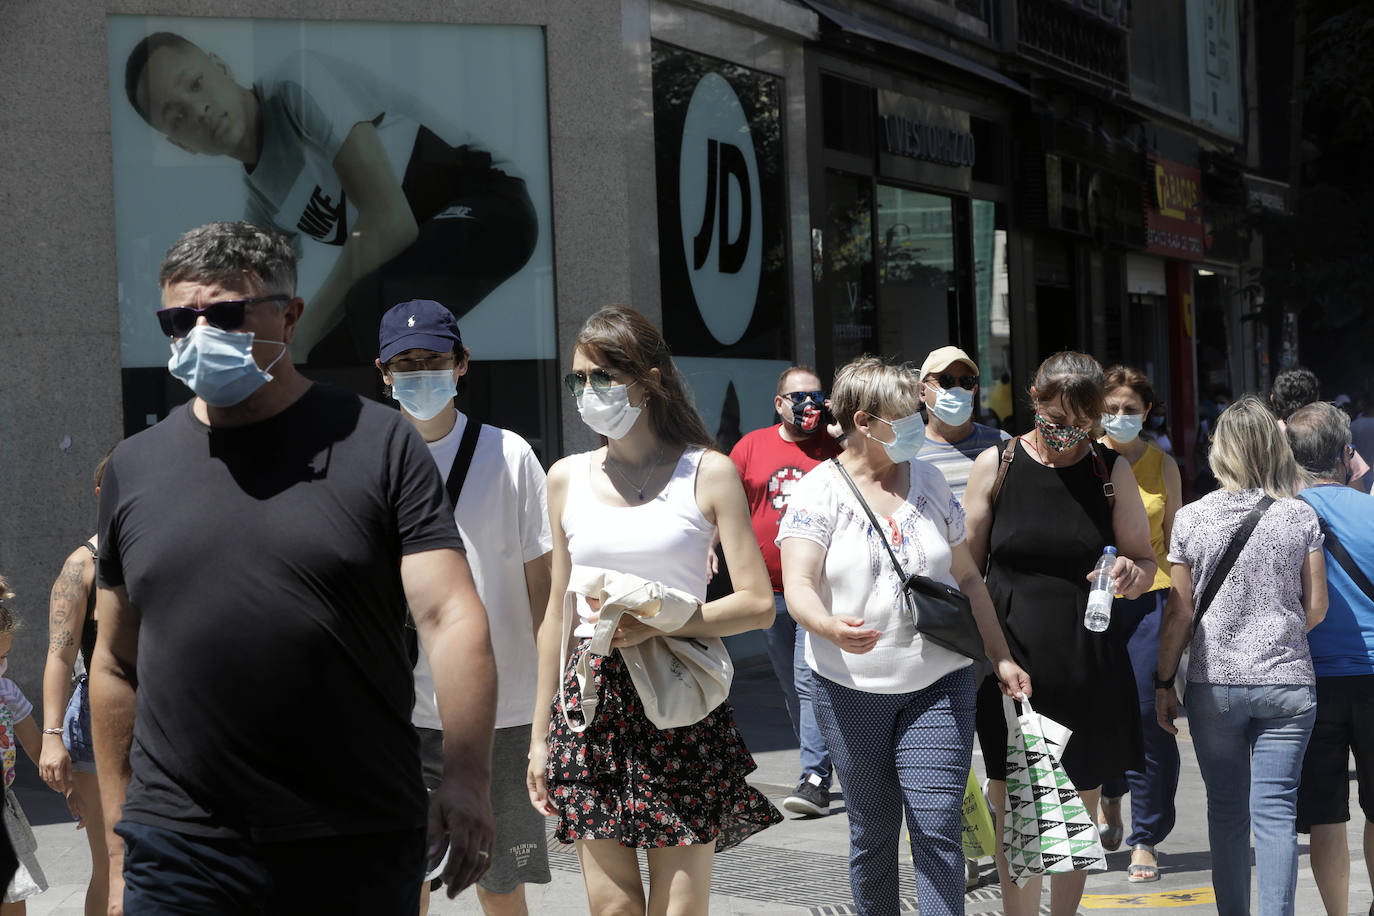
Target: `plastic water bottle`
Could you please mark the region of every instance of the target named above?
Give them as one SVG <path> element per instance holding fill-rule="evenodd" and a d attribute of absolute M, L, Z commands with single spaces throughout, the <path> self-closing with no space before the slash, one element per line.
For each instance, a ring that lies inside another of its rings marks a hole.
<path fill-rule="evenodd" d="M 1111 574 L 1117 555 L 1115 546 L 1106 546 L 1093 571 L 1092 584 L 1087 603 L 1084 619 L 1084 626 L 1091 632 L 1103 632 L 1108 628 L 1111 617 L 1111 607 L 1114 595 L 1114 581 Z"/>

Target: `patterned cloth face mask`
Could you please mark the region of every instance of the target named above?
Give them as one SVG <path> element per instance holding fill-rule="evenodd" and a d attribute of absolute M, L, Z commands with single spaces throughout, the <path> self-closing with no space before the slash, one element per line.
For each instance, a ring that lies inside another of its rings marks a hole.
<path fill-rule="evenodd" d="M 1058 452 L 1064 452 L 1070 450 L 1089 436 L 1089 432 L 1079 427 L 1067 424 L 1055 424 L 1048 421 L 1042 414 L 1037 411 L 1035 418 L 1036 427 L 1043 442 L 1050 448 Z"/>

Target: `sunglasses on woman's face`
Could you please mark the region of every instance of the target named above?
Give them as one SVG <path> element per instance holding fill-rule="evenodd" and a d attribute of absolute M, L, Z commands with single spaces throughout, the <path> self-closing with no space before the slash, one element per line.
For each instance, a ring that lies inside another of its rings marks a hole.
<path fill-rule="evenodd" d="M 942 389 L 951 389 L 957 386 L 966 390 L 972 390 L 978 382 L 977 376 L 971 375 L 955 375 L 948 373 L 940 373 L 933 377 Z"/>
<path fill-rule="evenodd" d="M 594 391 L 603 392 L 620 383 L 605 369 L 594 369 L 589 373 L 578 371 L 571 372 L 564 377 L 563 382 L 569 393 L 574 396 L 579 395 L 590 384 Z"/>
<path fill-rule="evenodd" d="M 213 302 L 201 308 L 183 307 L 171 307 L 158 310 L 156 314 L 163 333 L 169 337 L 184 338 L 196 325 L 202 315 L 211 326 L 227 331 L 237 331 L 245 321 L 247 307 L 257 303 L 273 301 L 289 301 L 291 297 L 283 293 L 244 299 Z"/>

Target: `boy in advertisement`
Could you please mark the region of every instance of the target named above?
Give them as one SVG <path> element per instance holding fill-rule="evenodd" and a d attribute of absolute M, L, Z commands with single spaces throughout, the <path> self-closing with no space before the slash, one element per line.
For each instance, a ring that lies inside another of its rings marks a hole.
<path fill-rule="evenodd" d="M 312 298 L 296 337 L 310 366 L 354 366 L 370 363 L 376 326 L 390 304 L 420 295 L 439 297 L 459 318 L 524 266 L 537 244 L 538 219 L 523 179 L 470 137 L 442 136 L 415 100 L 385 84 L 363 67 L 314 51 L 294 52 L 250 87 L 239 84 L 224 62 L 176 33 L 150 33 L 134 47 L 125 64 L 125 91 L 133 110 L 174 145 L 193 154 L 231 157 L 243 163 L 247 220 L 279 229 L 298 241 L 302 234 L 339 249 L 337 260 Z"/>

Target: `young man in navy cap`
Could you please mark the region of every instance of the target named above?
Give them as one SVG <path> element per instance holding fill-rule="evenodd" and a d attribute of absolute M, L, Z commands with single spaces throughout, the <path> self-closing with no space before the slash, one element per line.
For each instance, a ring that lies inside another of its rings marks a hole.
<path fill-rule="evenodd" d="M 543 817 L 529 804 L 525 783 L 526 758 L 536 682 L 537 656 L 535 637 L 548 601 L 552 542 L 545 493 L 545 472 L 527 442 L 514 432 L 474 422 L 454 407 L 458 379 L 467 373 L 470 355 L 451 310 L 434 300 L 414 300 L 396 305 L 382 316 L 379 335 L 380 354 L 375 363 L 405 418 L 420 431 L 444 479 L 476 586 L 486 608 L 500 680 L 493 757 L 491 799 L 497 828 L 490 868 L 478 883 L 478 898 L 487 916 L 526 913 L 524 884 L 550 882 Z M 420 734 L 426 784 L 436 785 L 442 770 L 442 735 L 434 697 L 432 673 L 422 653 L 415 667 L 416 699 L 412 720 Z M 422 914 L 428 897 L 422 893 Z"/>

